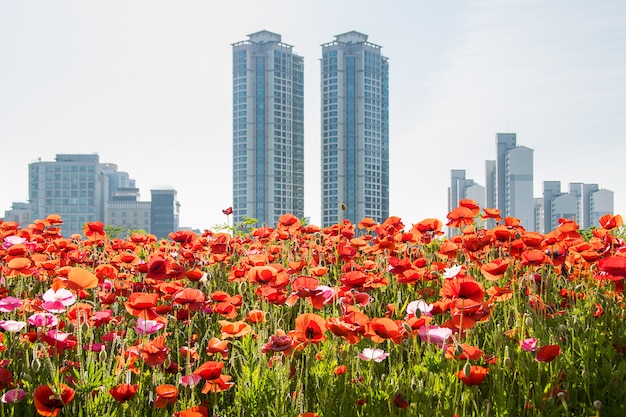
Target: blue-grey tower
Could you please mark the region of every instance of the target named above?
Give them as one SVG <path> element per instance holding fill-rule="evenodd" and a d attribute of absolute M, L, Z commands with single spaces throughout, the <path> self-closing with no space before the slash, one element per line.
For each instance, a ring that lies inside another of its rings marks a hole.
<path fill-rule="evenodd" d="M 321 111 L 322 115 L 321 138 L 321 170 L 322 226 L 326 227 L 345 217 L 356 223 L 366 216 L 382 223 L 389 215 L 389 60 L 381 54 L 381 46 L 368 42 L 368 35 L 354 31 L 334 36 L 336 40 L 322 45 L 321 76 Z"/>
<path fill-rule="evenodd" d="M 303 58 L 293 52 L 293 46 L 281 42 L 281 35 L 264 30 L 248 35 L 249 39 L 233 44 L 233 219 L 235 224 L 239 223 L 244 217 L 258 219 L 258 226 L 265 225 L 273 227 L 282 214 L 291 213 L 300 218 L 304 216 L 304 77 Z"/>

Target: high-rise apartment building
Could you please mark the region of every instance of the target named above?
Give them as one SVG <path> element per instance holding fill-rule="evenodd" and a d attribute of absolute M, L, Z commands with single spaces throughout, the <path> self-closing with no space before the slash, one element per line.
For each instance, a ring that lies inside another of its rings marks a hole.
<path fill-rule="evenodd" d="M 258 225 L 274 226 L 282 214 L 291 213 L 299 217 L 304 217 L 304 111 L 303 58 L 293 52 L 293 46 L 281 42 L 281 35 L 267 31 L 261 31 L 248 35 L 249 40 L 233 43 L 233 215 L 235 223 L 239 223 L 244 217 L 258 219 Z"/>
<path fill-rule="evenodd" d="M 381 54 L 381 46 L 368 42 L 368 35 L 354 31 L 334 36 L 336 40 L 322 45 L 321 76 L 321 103 L 322 119 L 321 170 L 322 226 L 326 227 L 345 217 L 356 223 L 366 216 L 382 223 L 389 215 L 389 70 L 388 59 Z"/>

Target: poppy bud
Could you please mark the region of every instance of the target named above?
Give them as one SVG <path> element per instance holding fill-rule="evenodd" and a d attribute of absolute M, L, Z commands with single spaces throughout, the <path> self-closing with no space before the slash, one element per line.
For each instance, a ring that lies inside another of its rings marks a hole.
<path fill-rule="evenodd" d="M 602 406 L 602 402 L 599 400 L 597 400 L 593 402 L 593 406 L 596 411 L 598 411 L 600 410 Z"/>
<path fill-rule="evenodd" d="M 40 363 L 39 359 L 35 358 L 31 363 L 30 369 L 31 368 L 34 372 L 38 372 L 41 367 L 41 361 Z"/>
<path fill-rule="evenodd" d="M 342 201 L 340 204 L 340 208 L 343 212 L 344 211 L 346 210 L 346 206 Z"/>
<path fill-rule="evenodd" d="M 463 370 L 464 375 L 468 378 L 470 377 L 471 373 L 471 364 L 468 362 L 467 362 L 464 367 Z"/>
<path fill-rule="evenodd" d="M 533 317 L 527 316 L 526 315 L 525 322 L 526 327 L 532 327 L 534 323 L 534 322 L 532 318 Z"/>
<path fill-rule="evenodd" d="M 404 322 L 402 324 L 403 329 L 408 333 L 411 333 L 412 331 L 412 329 L 408 323 Z"/>
<path fill-rule="evenodd" d="M 29 374 L 22 372 L 20 375 L 20 379 L 26 382 L 32 382 L 32 378 Z"/>
<path fill-rule="evenodd" d="M 107 354 L 106 349 L 102 349 L 99 353 L 98 355 L 100 363 L 106 361 L 107 357 Z"/>
<path fill-rule="evenodd" d="M 454 351 L 454 356 L 460 357 L 463 353 L 463 347 L 461 345 L 457 345 Z"/>
<path fill-rule="evenodd" d="M 513 364 L 512 365 L 512 361 L 510 357 L 505 357 L 503 360 L 503 365 L 508 368 L 512 368 Z"/>

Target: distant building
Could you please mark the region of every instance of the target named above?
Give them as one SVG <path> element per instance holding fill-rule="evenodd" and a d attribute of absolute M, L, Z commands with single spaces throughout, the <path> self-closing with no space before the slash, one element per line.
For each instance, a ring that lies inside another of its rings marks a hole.
<path fill-rule="evenodd" d="M 59 214 L 63 220 L 61 227 L 62 235 L 82 234 L 84 223 L 101 221 L 107 226 L 132 230 L 142 230 L 165 238 L 170 232 L 178 230 L 179 222 L 179 205 L 175 190 L 152 190 L 152 201 L 139 201 L 139 190 L 126 172 L 118 171 L 116 164 L 100 163 L 98 154 L 57 154 L 54 161 L 37 161 L 29 165 L 29 192 L 28 217 L 30 222 L 36 219 L 42 219 L 51 214 Z M 26 226 L 27 222 L 20 221 L 21 226 Z M 27 208 L 20 206 L 22 212 Z"/>
<path fill-rule="evenodd" d="M 590 222 L 589 227 L 599 227 L 599 219 L 606 214 L 614 214 L 614 195 L 613 191 L 602 189 L 589 193 L 589 214 Z"/>
<path fill-rule="evenodd" d="M 152 233 L 151 221 L 152 209 L 152 202 L 148 201 L 134 201 L 112 200 L 107 202 L 106 214 L 104 222 L 107 226 L 123 229 L 121 233 L 124 237 L 132 231 L 143 231 Z M 172 228 L 169 232 L 177 230 Z"/>
<path fill-rule="evenodd" d="M 5 211 L 3 220 L 7 222 L 16 222 L 21 225 L 28 225 L 31 221 L 30 206 L 28 203 L 20 202 L 13 202 L 10 210 Z"/>
<path fill-rule="evenodd" d="M 368 35 L 353 31 L 335 36 L 335 40 L 322 45 L 321 76 L 321 108 L 322 122 L 321 169 L 322 227 L 330 226 L 344 217 L 356 223 L 366 216 L 380 222 L 389 217 L 389 61 L 381 54 L 381 46 L 368 42 Z"/>
<path fill-rule="evenodd" d="M 61 228 L 61 233 L 66 236 L 77 233 L 82 233 L 83 225 L 87 222 L 103 220 L 108 183 L 104 174 L 97 154 L 57 154 L 55 160 L 51 162 L 45 161 L 34 162 L 29 165 L 29 199 L 32 219 L 41 219 L 50 214 L 59 214 L 64 221 Z"/>
<path fill-rule="evenodd" d="M 177 199 L 177 192 L 172 189 L 155 189 L 151 191 L 151 201 L 150 232 L 160 238 L 167 238 L 169 233 L 179 229 L 179 211 L 180 205 Z"/>
<path fill-rule="evenodd" d="M 304 77 L 303 58 L 292 51 L 293 47 L 282 42 L 281 35 L 267 31 L 261 31 L 248 35 L 249 40 L 233 43 L 233 220 L 236 225 L 245 217 L 258 219 L 259 224 L 274 227 L 282 214 L 291 213 L 300 218 L 304 216 Z"/>
<path fill-rule="evenodd" d="M 599 226 L 599 218 L 606 214 L 613 214 L 613 192 L 609 190 L 600 190 L 597 184 L 569 183 L 569 193 L 561 192 L 561 185 L 559 181 L 543 181 L 543 188 L 541 228 L 539 230 L 543 233 L 547 233 L 559 227 L 559 218 L 575 220 L 581 229 L 586 229 Z"/>
<path fill-rule="evenodd" d="M 481 185 L 474 182 L 474 180 L 465 178 L 466 174 L 466 170 L 451 170 L 451 185 L 449 189 L 449 193 L 448 212 L 459 206 L 459 201 L 463 199 L 472 199 L 481 207 L 485 207 L 486 191 L 484 186 Z"/>

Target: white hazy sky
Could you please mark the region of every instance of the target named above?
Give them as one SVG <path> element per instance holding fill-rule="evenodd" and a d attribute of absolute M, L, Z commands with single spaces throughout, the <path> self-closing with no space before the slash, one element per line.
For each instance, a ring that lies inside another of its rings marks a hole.
<path fill-rule="evenodd" d="M 99 153 L 100 161 L 114 163 L 136 180 L 143 200 L 150 200 L 150 189 L 166 186 L 176 188 L 181 206 L 181 225 L 204 229 L 226 221 L 221 209 L 231 205 L 232 43 L 247 39 L 247 35 L 263 29 L 278 33 L 305 61 L 305 213 L 314 224 L 320 225 L 320 44 L 332 41 L 337 34 L 355 30 L 369 35 L 369 41 L 381 46 L 390 63 L 390 102 L 391 214 L 401 217 L 408 226 L 430 216 L 445 220 L 451 169 L 467 169 L 467 176 L 484 185 L 484 160 L 495 159 L 495 132 L 517 132 L 518 144 L 534 149 L 534 196 L 541 197 L 542 181 L 559 180 L 565 192 L 570 182 L 594 183 L 615 193 L 615 213 L 626 214 L 626 191 L 623 178 L 626 155 L 626 2 L 622 0 L 492 0 L 460 1 L 404 0 L 383 2 L 371 0 L 262 1 L 46 0 L 0 0 L 0 134 L 2 150 L 0 185 L 0 214 L 15 201 L 28 201 L 28 164 L 39 159 L 51 162 L 57 153 Z"/>

